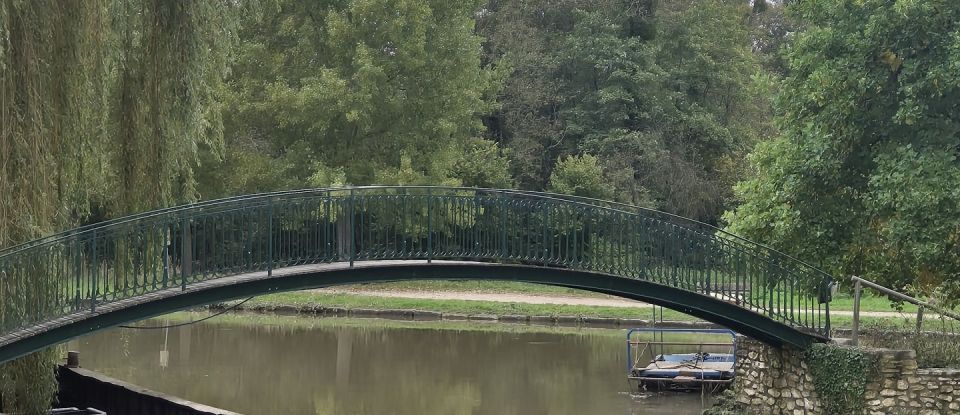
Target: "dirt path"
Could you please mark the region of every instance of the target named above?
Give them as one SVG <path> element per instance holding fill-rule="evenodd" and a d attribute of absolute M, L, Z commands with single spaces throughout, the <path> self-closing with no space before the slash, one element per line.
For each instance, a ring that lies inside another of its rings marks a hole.
<path fill-rule="evenodd" d="M 651 308 L 651 304 L 626 299 L 612 298 L 597 298 L 534 294 L 512 293 L 491 293 L 452 291 L 388 291 L 333 288 L 312 290 L 319 293 L 334 294 L 348 294 L 352 295 L 376 297 L 439 300 L 456 300 L 513 303 L 569 305 L 614 307 L 627 308 Z M 861 311 L 861 316 L 868 317 L 882 317 L 887 318 L 904 317 L 915 318 L 915 314 L 911 313 Z M 853 316 L 852 311 L 834 310 L 830 314 L 837 316 Z"/>

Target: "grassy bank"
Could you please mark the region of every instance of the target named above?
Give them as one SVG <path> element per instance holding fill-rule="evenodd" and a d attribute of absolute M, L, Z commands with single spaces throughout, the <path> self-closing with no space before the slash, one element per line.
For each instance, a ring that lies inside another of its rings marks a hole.
<path fill-rule="evenodd" d="M 333 294 L 310 292 L 291 292 L 256 297 L 245 304 L 247 308 L 288 306 L 301 307 L 334 307 L 352 309 L 358 308 L 384 310 L 392 309 L 429 311 L 470 315 L 516 315 L 545 316 L 574 315 L 596 317 L 651 319 L 654 310 L 616 307 L 493 302 L 487 301 L 414 299 L 369 296 L 348 294 Z M 695 319 L 684 314 L 664 308 L 664 320 L 690 321 Z"/>
<path fill-rule="evenodd" d="M 605 295 L 577 289 L 526 283 L 499 281 L 411 281 L 345 286 L 339 287 L 348 290 L 371 291 L 439 291 L 486 293 L 517 293 L 535 295 L 545 295 L 596 298 L 612 298 Z M 916 313 L 917 309 L 915 305 L 907 303 L 902 304 L 896 309 L 887 297 L 875 296 L 867 289 L 861 299 L 861 311 L 891 312 L 900 311 L 907 313 Z M 838 311 L 853 311 L 853 299 L 851 295 L 846 293 L 840 293 L 832 300 L 831 309 Z"/>
<path fill-rule="evenodd" d="M 261 308 L 266 309 L 287 306 L 305 309 L 321 307 L 351 309 L 394 310 L 412 310 L 436 312 L 447 314 L 504 316 L 509 315 L 534 316 L 571 316 L 653 320 L 653 309 L 549 304 L 533 304 L 459 300 L 413 299 L 310 292 L 289 292 L 256 297 L 244 304 L 244 308 L 249 309 Z M 866 325 L 898 326 L 909 327 L 915 322 L 907 318 L 890 318 L 862 317 L 861 321 Z M 664 321 L 700 321 L 697 318 L 669 309 L 662 309 Z M 833 315 L 831 324 L 836 328 L 851 327 L 853 317 Z M 661 318 L 657 307 L 657 319 Z"/>

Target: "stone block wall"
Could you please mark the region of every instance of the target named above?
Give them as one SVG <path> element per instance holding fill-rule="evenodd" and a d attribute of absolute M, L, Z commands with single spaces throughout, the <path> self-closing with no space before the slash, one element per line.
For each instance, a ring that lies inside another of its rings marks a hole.
<path fill-rule="evenodd" d="M 951 414 L 960 414 L 960 370 L 952 369 L 917 369 L 914 351 L 899 351 L 877 350 L 880 367 L 878 380 L 868 383 L 866 394 L 867 413 L 871 415 L 902 414 L 932 415 Z"/>
<path fill-rule="evenodd" d="M 743 336 L 738 336 L 736 374 L 734 389 L 737 405 L 749 414 L 764 415 L 833 415 L 824 413 L 813 384 L 813 380 L 801 351 L 788 347 L 777 349 Z M 960 414 L 960 369 L 917 369 L 916 352 L 908 350 L 862 349 L 867 353 L 874 355 L 878 362 L 877 375 L 868 381 L 864 398 L 866 404 L 865 413 L 871 415 L 935 415 Z"/>
<path fill-rule="evenodd" d="M 737 356 L 735 386 L 737 403 L 752 414 L 763 415 L 818 415 L 822 413 L 819 409 L 819 401 L 806 363 L 802 361 L 803 352 L 789 347 L 777 349 L 743 336 L 737 336 Z"/>
<path fill-rule="evenodd" d="M 912 383 L 911 390 L 918 399 L 923 408 L 920 412 L 921 415 L 944 414 L 960 414 L 960 370 L 954 369 L 918 369 L 917 374 L 917 381 Z"/>

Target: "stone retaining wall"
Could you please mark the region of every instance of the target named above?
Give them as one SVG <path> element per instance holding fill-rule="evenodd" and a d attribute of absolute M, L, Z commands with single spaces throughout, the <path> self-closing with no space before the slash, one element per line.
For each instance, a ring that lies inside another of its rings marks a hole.
<path fill-rule="evenodd" d="M 823 413 L 819 409 L 819 401 L 806 364 L 802 360 L 803 353 L 798 350 L 788 347 L 777 349 L 743 336 L 737 336 L 737 356 L 735 384 L 736 398 L 738 403 L 752 414 L 763 415 L 810 415 Z"/>
<path fill-rule="evenodd" d="M 955 414 L 960 413 L 960 370 L 954 369 L 917 369 L 918 386 L 914 391 L 914 395 L 919 397 L 920 403 L 925 410 L 920 413 L 932 414 L 938 412 Z"/>
<path fill-rule="evenodd" d="M 878 380 L 868 383 L 866 393 L 867 413 L 872 415 L 893 414 L 912 414 L 927 415 L 956 414 L 960 413 L 960 370 L 950 369 L 917 369 L 915 351 L 906 351 L 876 350 L 881 365 Z"/>
<path fill-rule="evenodd" d="M 777 349 L 743 336 L 738 336 L 736 374 L 734 390 L 738 406 L 749 414 L 766 415 L 820 415 L 824 413 L 813 384 L 813 380 L 801 351 L 788 347 Z M 878 366 L 877 376 L 867 383 L 864 399 L 866 404 L 865 413 L 872 415 L 933 415 L 960 414 L 960 370 L 950 369 L 917 369 L 916 352 L 909 350 L 861 349 L 877 358 Z"/>

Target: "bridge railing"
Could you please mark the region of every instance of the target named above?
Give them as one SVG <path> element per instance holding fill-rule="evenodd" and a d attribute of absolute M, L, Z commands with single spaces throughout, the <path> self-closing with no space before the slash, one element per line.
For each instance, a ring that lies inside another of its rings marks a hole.
<path fill-rule="evenodd" d="M 100 305 L 162 290 L 185 289 L 195 283 L 223 277 L 309 264 L 395 259 L 460 260 L 537 265 L 595 271 L 618 277 L 641 279 L 727 300 L 795 327 L 823 335 L 829 334 L 829 315 L 819 296 L 830 276 L 798 260 L 698 222 L 659 212 L 608 202 L 542 193 L 489 189 L 379 186 L 280 192 L 232 198 L 150 212 L 69 231 L 0 252 L 0 331 L 7 332 L 78 312 L 95 311 Z"/>

